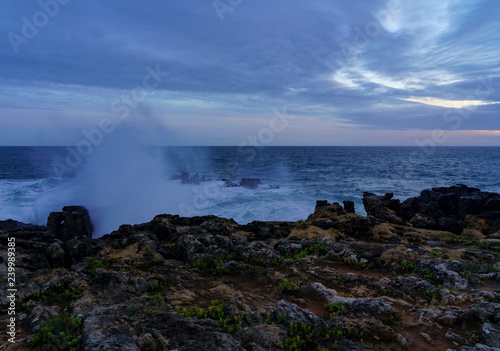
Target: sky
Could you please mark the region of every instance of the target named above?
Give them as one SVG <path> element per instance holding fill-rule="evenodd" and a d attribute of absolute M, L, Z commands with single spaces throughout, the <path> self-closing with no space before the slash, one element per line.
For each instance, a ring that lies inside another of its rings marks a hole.
<path fill-rule="evenodd" d="M 112 133 L 123 125 L 130 125 L 142 134 L 152 130 L 151 143 L 165 145 L 381 145 L 437 146 L 460 145 L 500 145 L 500 2 L 496 0 L 361 0 L 351 1 L 329 0 L 147 0 L 143 1 L 117 0 L 48 0 L 32 1 L 2 0 L 0 8 L 0 145 L 75 145 L 84 138 L 93 141 Z"/>

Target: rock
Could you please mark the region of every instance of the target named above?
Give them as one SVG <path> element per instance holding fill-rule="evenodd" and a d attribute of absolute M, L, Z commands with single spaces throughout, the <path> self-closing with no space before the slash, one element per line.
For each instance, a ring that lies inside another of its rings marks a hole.
<path fill-rule="evenodd" d="M 308 221 L 318 220 L 323 219 L 329 219 L 336 218 L 337 216 L 346 214 L 347 212 L 339 203 L 335 202 L 330 204 L 325 200 L 318 200 L 313 214 L 308 217 Z"/>
<path fill-rule="evenodd" d="M 401 207 L 400 200 L 397 199 L 393 199 L 393 193 L 387 193 L 383 196 L 379 196 L 375 194 L 367 192 L 363 192 L 363 204 L 368 215 L 369 215 L 397 224 L 402 224 L 405 222 L 397 216 L 397 214 Z"/>
<path fill-rule="evenodd" d="M 311 326 L 317 331 L 322 330 L 327 327 L 326 323 L 320 318 L 308 311 L 301 308 L 294 304 L 284 300 L 278 301 L 277 307 L 274 312 L 275 316 L 280 315 L 285 316 L 283 322 L 285 326 L 289 326 L 291 322 L 304 323 Z"/>
<path fill-rule="evenodd" d="M 239 185 L 250 189 L 256 189 L 260 184 L 261 186 L 262 182 L 259 178 L 242 178 L 241 183 L 240 181 Z"/>
<path fill-rule="evenodd" d="M 284 343 L 282 342 L 286 339 L 286 334 L 283 329 L 276 325 L 263 324 L 253 327 L 247 327 L 242 330 L 239 334 L 241 338 L 244 342 L 248 343 L 252 350 L 266 350 L 283 349 Z"/>
<path fill-rule="evenodd" d="M 63 243 L 63 247 L 65 251 L 67 259 L 72 261 L 67 264 L 71 265 L 82 261 L 85 257 L 94 256 L 97 252 L 97 247 L 95 246 L 95 242 L 86 236 L 80 236 L 69 240 Z"/>
<path fill-rule="evenodd" d="M 345 211 L 348 213 L 355 213 L 355 205 L 353 201 L 343 201 Z"/>
<path fill-rule="evenodd" d="M 418 228 L 433 229 L 437 228 L 437 224 L 435 220 L 432 218 L 418 212 L 415 216 L 410 219 L 410 222 L 413 226 Z"/>
<path fill-rule="evenodd" d="M 484 323 L 481 329 L 480 334 L 480 341 L 486 345 L 493 347 L 500 348 L 500 323 L 495 324 L 489 323 Z"/>
<path fill-rule="evenodd" d="M 178 253 L 180 257 L 187 262 L 191 262 L 195 253 L 202 253 L 206 251 L 206 247 L 192 235 L 185 235 L 187 236 L 182 236 L 177 240 L 176 247 Z"/>
<path fill-rule="evenodd" d="M 381 224 L 375 225 L 371 230 L 372 235 L 374 240 L 384 242 L 389 242 L 389 241 L 397 236 L 393 227 L 387 223 L 383 223 Z"/>
<path fill-rule="evenodd" d="M 140 350 L 149 351 L 154 351 L 158 350 L 156 343 L 151 333 L 145 333 L 138 337 L 139 338 L 135 341 Z"/>
<path fill-rule="evenodd" d="M 65 266 L 66 262 L 66 257 L 65 252 L 61 244 L 57 243 L 53 243 L 47 247 L 47 256 L 49 263 L 52 268 L 63 267 Z"/>
<path fill-rule="evenodd" d="M 47 222 L 47 231 L 51 233 L 55 234 L 56 238 L 65 241 L 69 240 L 78 236 L 85 236 L 92 238 L 93 227 L 90 218 L 88 211 L 85 207 L 79 206 L 67 206 L 62 209 L 62 212 L 52 212 L 49 216 Z"/>
<path fill-rule="evenodd" d="M 479 343 L 472 347 L 466 346 L 461 347 L 459 350 L 460 351 L 500 351 L 500 348 L 487 346 L 488 345 L 479 344 Z"/>
<path fill-rule="evenodd" d="M 31 231 L 39 231 L 44 230 L 44 227 L 33 225 L 31 224 L 27 224 L 10 219 L 6 220 L 0 221 L 0 231 L 10 232 Z"/>
<path fill-rule="evenodd" d="M 461 336 L 455 333 L 450 329 L 450 331 L 449 329 L 445 335 L 445 339 L 446 338 L 458 344 L 458 343 L 463 344 L 465 341 L 465 339 Z"/>

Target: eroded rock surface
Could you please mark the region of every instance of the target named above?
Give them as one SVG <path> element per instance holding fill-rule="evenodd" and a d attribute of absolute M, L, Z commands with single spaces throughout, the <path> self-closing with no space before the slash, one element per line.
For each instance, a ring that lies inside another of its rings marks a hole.
<path fill-rule="evenodd" d="M 91 223 L 85 210 L 72 206 L 50 217 L 46 228 L 10 221 L 0 221 L 0 277 L 6 277 L 7 239 L 16 238 L 17 343 L 8 343 L 6 333 L 0 337 L 5 350 L 36 350 L 37 342 L 55 320 L 64 330 L 54 330 L 48 342 L 55 349 L 64 349 L 70 341 L 84 350 L 365 350 L 494 350 L 499 348 L 500 322 L 500 246 L 498 232 L 497 195 L 462 186 L 423 191 L 420 196 L 402 202 L 389 195 L 364 194 L 368 216 L 355 215 L 352 203 L 341 204 L 318 201 L 315 211 L 304 222 L 254 222 L 242 226 L 232 220 L 211 216 L 187 218 L 174 215 L 158 215 L 148 223 L 123 226 L 99 239 L 91 239 Z M 1 279 L 0 288 L 6 291 L 8 280 Z M 5 327 L 9 316 L 4 314 L 0 321 Z M 2 300 L 4 312 L 8 306 Z"/>

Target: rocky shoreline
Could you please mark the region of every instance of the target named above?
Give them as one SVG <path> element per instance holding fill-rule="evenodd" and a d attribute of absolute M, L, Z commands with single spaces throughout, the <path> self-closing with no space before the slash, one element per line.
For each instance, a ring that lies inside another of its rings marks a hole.
<path fill-rule="evenodd" d="M 15 237 L 16 277 L 16 344 L 8 342 L 9 302 L 2 298 L 0 350 L 254 350 L 500 350 L 500 195 L 461 185 L 422 191 L 420 196 L 402 201 L 393 198 L 392 194 L 378 195 L 364 192 L 363 201 L 367 216 L 356 215 L 353 203 L 346 201 L 343 205 L 318 200 L 314 213 L 303 222 L 254 222 L 242 226 L 232 220 L 211 216 L 187 218 L 166 214 L 157 216 L 148 223 L 122 226 L 116 231 L 97 239 L 92 239 L 92 225 L 86 209 L 71 205 L 49 216 L 46 227 L 0 220 L 0 287 L 3 293 L 8 289 L 7 271 L 8 243 Z"/>

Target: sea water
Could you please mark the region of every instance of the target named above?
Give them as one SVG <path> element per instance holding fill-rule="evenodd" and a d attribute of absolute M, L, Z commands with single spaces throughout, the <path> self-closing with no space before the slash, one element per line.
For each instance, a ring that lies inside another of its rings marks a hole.
<path fill-rule="evenodd" d="M 419 194 L 422 189 L 459 184 L 477 187 L 484 191 L 500 192 L 500 147 L 442 147 L 430 149 L 415 147 L 160 147 L 155 148 L 120 145 L 116 147 L 97 149 L 79 160 L 71 159 L 69 151 L 77 150 L 63 147 L 0 147 L 0 220 L 12 219 L 27 223 L 44 225 L 50 212 L 59 210 L 66 205 L 83 205 L 89 209 L 95 228 L 95 237 L 111 232 L 123 224 L 134 224 L 150 221 L 155 215 L 163 213 L 178 214 L 183 216 L 214 215 L 233 219 L 239 223 L 246 223 L 257 220 L 266 221 L 294 221 L 307 218 L 314 210 L 316 200 L 327 200 L 331 202 L 354 201 L 357 213 L 365 214 L 361 201 L 364 191 L 380 194 L 390 192 L 402 200 Z M 260 178 L 263 184 L 254 189 L 242 187 L 226 187 L 225 179 L 238 183 L 242 178 Z M 208 181 L 197 184 L 183 184 L 173 176 L 182 172 L 204 176 Z"/>

